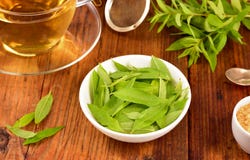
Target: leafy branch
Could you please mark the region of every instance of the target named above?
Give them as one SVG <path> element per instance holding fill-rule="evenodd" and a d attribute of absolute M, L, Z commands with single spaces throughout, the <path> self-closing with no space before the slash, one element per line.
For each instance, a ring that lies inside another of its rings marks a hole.
<path fill-rule="evenodd" d="M 167 4 L 164 0 L 152 0 L 151 3 L 154 9 L 154 15 L 150 19 L 151 24 L 150 29 L 154 28 L 157 23 L 161 23 L 159 24 L 157 32 L 161 32 L 165 27 L 169 28 L 174 27 L 181 31 L 177 34 L 183 35 L 183 37 L 177 40 L 170 45 L 166 50 L 171 51 L 183 50 L 183 52 L 177 57 L 180 58 L 187 56 L 189 57 L 188 62 L 189 67 L 193 64 L 195 64 L 200 56 L 203 55 L 209 63 L 212 71 L 214 71 L 216 67 L 217 63 L 217 56 L 220 52 L 225 46 L 229 38 L 230 38 L 241 44 L 245 44 L 242 40 L 243 36 L 238 32 L 242 23 L 245 26 L 250 30 L 250 4 L 245 0 L 232 0 L 229 2 L 226 0 L 204 0 L 200 1 L 194 0 L 190 0 L 186 1 L 182 0 L 171 0 L 171 4 Z"/>

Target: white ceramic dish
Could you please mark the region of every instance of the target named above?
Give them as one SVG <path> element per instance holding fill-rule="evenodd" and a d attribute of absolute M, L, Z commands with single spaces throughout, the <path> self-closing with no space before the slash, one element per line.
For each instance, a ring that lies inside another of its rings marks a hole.
<path fill-rule="evenodd" d="M 233 112 L 232 119 L 232 129 L 233 135 L 235 139 L 239 145 L 243 150 L 249 154 L 250 154 L 250 133 L 248 132 L 242 127 L 237 119 L 236 114 L 240 108 L 241 107 L 245 105 L 250 104 L 250 96 L 249 96 L 240 100 L 236 105 Z"/>
<path fill-rule="evenodd" d="M 98 129 L 100 131 L 106 135 L 120 141 L 126 142 L 137 143 L 150 141 L 158 138 L 164 135 L 172 130 L 183 119 L 187 112 L 189 108 L 191 100 L 191 91 L 190 86 L 186 78 L 180 70 L 173 65 L 166 61 L 164 61 L 170 72 L 175 81 L 181 81 L 183 85 L 183 89 L 188 88 L 189 89 L 188 94 L 188 99 L 184 108 L 182 112 L 178 118 L 172 123 L 166 127 L 157 131 L 152 132 L 143 134 L 128 134 L 116 132 L 104 127 L 97 122 L 92 115 L 87 105 L 91 102 L 90 98 L 89 89 L 89 82 L 92 71 L 97 69 L 97 67 L 96 67 L 89 72 L 84 79 L 81 85 L 79 94 L 80 104 L 83 112 L 92 125 Z M 137 67 L 145 67 L 150 65 L 151 57 L 152 56 L 140 55 L 125 55 L 127 56 L 122 56 L 111 59 L 108 60 L 100 64 L 108 71 L 110 72 L 114 72 L 115 71 L 115 67 L 113 65 L 112 60 L 116 60 L 115 61 L 124 65 L 131 65 Z"/>

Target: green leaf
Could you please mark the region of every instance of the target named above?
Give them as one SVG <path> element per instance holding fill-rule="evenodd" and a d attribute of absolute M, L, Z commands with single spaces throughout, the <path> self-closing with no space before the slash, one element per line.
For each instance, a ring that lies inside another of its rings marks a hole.
<path fill-rule="evenodd" d="M 165 81 L 160 78 L 159 82 L 160 81 L 159 85 L 160 83 L 159 88 L 159 97 L 162 98 L 166 98 L 167 96 L 166 83 Z"/>
<path fill-rule="evenodd" d="M 194 13 L 183 3 L 179 2 L 179 4 L 182 10 L 185 14 L 190 15 Z"/>
<path fill-rule="evenodd" d="M 179 13 L 178 12 L 175 16 L 175 21 L 177 25 L 177 26 L 181 26 L 182 25 L 181 18 L 181 14 Z"/>
<path fill-rule="evenodd" d="M 6 126 L 8 129 L 9 130 L 14 134 L 19 137 L 24 138 L 30 138 L 35 136 L 37 134 L 31 131 L 27 131 L 16 127 L 12 127 L 8 125 Z"/>
<path fill-rule="evenodd" d="M 177 40 L 170 45 L 166 50 L 169 51 L 173 51 L 180 50 L 186 48 L 193 47 L 191 46 L 197 45 L 197 42 L 198 44 L 200 40 L 192 37 L 190 36 L 186 37 L 184 37 Z"/>
<path fill-rule="evenodd" d="M 210 65 L 211 70 L 214 71 L 215 71 L 215 70 L 217 63 L 217 58 L 216 55 L 218 54 L 213 51 L 211 49 L 209 53 L 202 42 L 201 44 L 200 42 L 200 48 L 203 54 L 209 63 Z"/>
<path fill-rule="evenodd" d="M 164 1 L 165 0 L 156 0 L 158 5 L 162 11 L 167 12 L 168 12 L 168 8 Z"/>
<path fill-rule="evenodd" d="M 243 25 L 249 30 L 250 30 L 250 18 L 244 18 L 242 21 Z"/>
<path fill-rule="evenodd" d="M 125 72 L 128 71 L 130 71 L 129 68 L 128 68 L 125 66 L 115 61 L 113 61 L 113 63 L 115 66 L 117 70 Z"/>
<path fill-rule="evenodd" d="M 213 14 L 209 14 L 207 18 L 207 21 L 209 24 L 218 28 L 221 28 L 223 25 L 223 21 L 217 16 Z"/>
<path fill-rule="evenodd" d="M 107 72 L 103 67 L 102 65 L 99 65 L 97 69 L 97 73 L 99 76 L 103 81 L 106 85 L 110 85 L 112 82 L 112 81 L 109 76 Z"/>
<path fill-rule="evenodd" d="M 218 53 L 225 47 L 227 40 L 227 33 L 223 32 L 218 33 L 216 36 L 215 36 L 213 40 L 216 48 L 218 52 Z"/>
<path fill-rule="evenodd" d="M 243 38 L 239 32 L 234 30 L 230 30 L 229 33 L 229 37 L 239 43 L 243 44 L 242 38 Z"/>
<path fill-rule="evenodd" d="M 91 101 L 93 101 L 93 99 L 97 93 L 98 84 L 99 82 L 99 77 L 96 71 L 94 70 L 92 74 L 91 73 L 90 82 L 90 91 Z"/>
<path fill-rule="evenodd" d="M 135 88 L 125 88 L 118 90 L 115 92 L 113 94 L 120 99 L 124 101 L 127 101 L 140 104 L 143 104 L 147 106 L 156 106 L 162 103 L 164 103 L 164 100 L 152 94 L 150 94 L 148 93 Z"/>
<path fill-rule="evenodd" d="M 159 27 L 157 31 L 157 33 L 160 33 L 164 28 L 169 21 L 169 20 L 171 16 L 172 15 L 166 15 L 166 17 L 165 17 L 163 22 L 162 23 Z"/>
<path fill-rule="evenodd" d="M 58 132 L 63 128 L 64 128 L 64 126 L 61 126 L 53 128 L 48 128 L 38 132 L 37 133 L 35 136 L 28 138 L 24 141 L 23 145 L 26 145 L 38 142 L 46 138 L 50 137 L 54 135 Z"/>
<path fill-rule="evenodd" d="M 32 112 L 27 114 L 26 114 L 16 121 L 14 125 L 12 126 L 15 128 L 19 128 L 27 126 L 28 124 L 34 120 L 34 112 Z"/>
<path fill-rule="evenodd" d="M 224 9 L 222 5 L 220 5 L 220 2 L 218 6 L 212 1 L 207 1 L 207 2 L 215 14 L 222 19 L 226 18 L 225 17 Z"/>
<path fill-rule="evenodd" d="M 175 111 L 167 113 L 166 115 L 157 120 L 157 123 L 160 128 L 163 128 L 167 126 L 173 122 L 173 121 L 177 119 L 182 112 L 182 110 L 177 110 L 179 111 Z"/>
<path fill-rule="evenodd" d="M 156 122 L 156 120 L 160 117 L 164 116 L 164 115 L 167 111 L 167 106 L 159 106 L 155 107 L 151 107 L 147 109 L 141 113 L 141 117 L 135 120 L 133 127 L 131 132 L 133 133 L 137 131 L 135 130 L 139 130 L 141 129 L 149 126 L 155 122 Z"/>
<path fill-rule="evenodd" d="M 42 97 L 40 101 L 38 103 L 35 109 L 35 117 L 34 115 L 35 123 L 37 124 L 41 122 L 49 113 L 50 112 L 53 101 L 53 97 L 50 91 L 46 96 Z"/>
<path fill-rule="evenodd" d="M 164 76 L 164 77 L 168 77 L 170 78 L 167 78 L 171 80 L 172 78 L 170 73 L 167 67 L 164 62 L 160 59 L 155 57 L 156 56 L 152 56 L 151 61 L 151 67 L 156 69 L 160 71 Z"/>
<path fill-rule="evenodd" d="M 231 0 L 232 7 L 238 10 L 238 11 L 242 11 L 241 0 Z"/>
<path fill-rule="evenodd" d="M 93 104 L 88 104 L 88 106 L 91 111 L 91 112 L 96 120 L 102 125 L 109 128 L 109 129 L 120 132 L 123 132 L 123 130 L 120 126 L 117 120 L 112 117 L 108 114 L 106 110 Z"/>
<path fill-rule="evenodd" d="M 226 26 L 224 30 L 228 30 L 228 31 L 233 29 L 236 23 L 237 23 L 241 22 L 250 11 L 250 6 L 247 6 L 247 7 L 243 9 L 240 13 L 237 14 L 237 16 L 235 16 L 231 22 Z"/>

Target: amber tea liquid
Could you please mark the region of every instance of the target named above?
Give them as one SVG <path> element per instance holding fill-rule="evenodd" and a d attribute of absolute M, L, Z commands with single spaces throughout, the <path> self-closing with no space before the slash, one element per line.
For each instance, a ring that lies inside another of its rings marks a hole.
<path fill-rule="evenodd" d="M 0 40 L 4 48 L 9 52 L 23 56 L 35 56 L 35 55 L 47 52 L 49 49 L 56 45 L 65 33 L 70 24 L 74 14 L 75 10 L 75 6 L 76 0 L 0 0 Z"/>

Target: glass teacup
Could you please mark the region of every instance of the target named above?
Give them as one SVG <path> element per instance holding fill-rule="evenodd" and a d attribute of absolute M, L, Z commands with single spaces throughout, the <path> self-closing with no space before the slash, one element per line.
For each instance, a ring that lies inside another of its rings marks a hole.
<path fill-rule="evenodd" d="M 14 53 L 14 54 L 27 57 L 31 56 L 35 56 L 47 52 L 56 45 L 57 45 L 65 33 L 71 22 L 76 8 L 76 6 L 82 5 L 91 0 L 84 0 L 77 2 L 74 0 L 0 0 L 0 39 L 2 47 L 8 52 Z"/>

